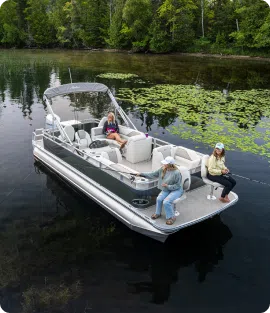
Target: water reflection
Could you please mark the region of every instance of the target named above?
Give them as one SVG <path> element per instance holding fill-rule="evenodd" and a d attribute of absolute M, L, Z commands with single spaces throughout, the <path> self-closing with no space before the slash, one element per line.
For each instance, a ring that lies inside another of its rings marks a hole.
<path fill-rule="evenodd" d="M 39 266 L 35 269 L 41 273 L 46 269 L 45 262 L 53 261 L 55 270 L 61 264 L 62 268 L 75 262 L 76 266 L 83 266 L 84 271 L 91 271 L 93 277 L 93 270 L 99 266 L 92 264 L 91 270 L 86 264 L 99 250 L 102 243 L 102 255 L 106 256 L 107 263 L 117 270 L 121 270 L 117 264 L 121 263 L 126 264 L 133 273 L 134 279 L 126 282 L 127 290 L 130 294 L 146 293 L 151 294 L 151 301 L 158 304 L 168 301 L 173 286 L 177 281 L 181 286 L 181 277 L 184 272 L 185 268 L 193 264 L 194 270 L 197 274 L 197 281 L 202 284 L 207 278 L 207 274 L 214 271 L 216 266 L 223 258 L 223 249 L 225 245 L 232 237 L 231 231 L 221 220 L 219 216 L 183 230 L 169 237 L 165 244 L 160 243 L 131 231 L 111 217 L 106 211 L 97 207 L 92 201 L 84 200 L 81 194 L 76 196 L 77 191 L 70 193 L 71 189 L 56 176 L 39 163 L 35 163 L 37 171 L 40 175 L 46 174 L 46 186 L 56 198 L 55 213 L 47 215 L 46 220 L 39 225 L 44 233 L 43 251 L 41 255 L 34 257 L 33 261 Z M 137 273 L 145 273 L 149 273 L 149 280 L 136 280 Z M 69 279 L 72 283 L 76 277 L 78 281 L 80 276 L 72 275 Z M 61 246 L 61 251 L 60 249 L 55 256 L 54 249 Z M 85 288 L 90 282 L 84 279 Z M 46 258 L 41 263 L 39 257 Z M 34 273 L 32 268 L 29 274 Z M 73 255 L 68 254 L 74 250 Z M 46 211 L 42 214 L 46 216 Z"/>
<path fill-rule="evenodd" d="M 149 268 L 149 280 L 143 281 L 128 282 L 129 292 L 134 293 L 139 293 L 148 292 L 152 294 L 152 302 L 161 304 L 168 301 L 173 284 L 177 282 L 181 285 L 181 276 L 184 268 L 194 264 L 194 269 L 197 274 L 197 281 L 202 284 L 207 278 L 207 274 L 214 271 L 219 262 L 223 259 L 223 249 L 226 243 L 232 238 L 232 234 L 230 230 L 221 220 L 217 215 L 215 218 L 181 231 L 170 237 L 164 244 L 154 243 L 149 244 L 145 249 L 149 249 L 149 263 L 143 264 L 145 257 L 141 258 L 139 268 Z M 138 238 L 134 238 L 134 251 L 142 256 L 147 252 L 142 252 L 142 243 Z"/>

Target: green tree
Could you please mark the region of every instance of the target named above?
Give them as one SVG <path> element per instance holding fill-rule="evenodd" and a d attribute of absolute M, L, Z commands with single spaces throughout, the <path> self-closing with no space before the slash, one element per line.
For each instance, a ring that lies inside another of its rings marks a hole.
<path fill-rule="evenodd" d="M 125 0 L 116 0 L 112 3 L 115 5 L 111 6 L 111 19 L 108 34 L 108 38 L 106 41 L 112 49 L 113 48 L 126 48 L 131 46 L 131 41 L 130 41 L 128 36 L 126 36 L 125 32 L 121 31 L 123 27 L 123 9 L 125 4 Z"/>
<path fill-rule="evenodd" d="M 158 10 L 159 17 L 166 19 L 166 24 L 168 27 L 171 38 L 172 46 L 174 50 L 181 51 L 185 50 L 194 40 L 195 34 L 193 27 L 194 15 L 194 11 L 197 7 L 192 0 L 165 0 Z"/>
<path fill-rule="evenodd" d="M 80 26 L 78 32 L 78 36 L 84 46 L 89 47 L 104 47 L 105 43 L 105 38 L 107 37 L 109 25 L 109 6 L 107 0 L 89 0 L 87 1 L 83 0 L 78 1 L 78 7 L 79 17 L 78 21 Z"/>
<path fill-rule="evenodd" d="M 267 4 L 260 0 L 247 0 L 241 3 L 236 10 L 238 21 L 239 19 L 239 31 L 232 32 L 229 36 L 235 40 L 235 46 L 241 46 L 247 48 L 252 48 L 256 47 L 257 43 L 255 38 L 258 36 L 260 31 L 262 31 L 262 27 L 266 18 L 268 14 L 268 10 L 265 10 Z"/>
<path fill-rule="evenodd" d="M 26 18 L 28 25 L 29 32 L 28 33 L 28 37 L 29 45 L 36 45 L 39 47 L 46 47 L 51 46 L 55 41 L 55 32 L 53 27 L 50 22 L 48 11 L 49 11 L 49 0 L 27 0 L 27 7 L 25 10 Z"/>
<path fill-rule="evenodd" d="M 151 20 L 152 12 L 152 6 L 150 0 L 127 0 L 123 9 L 123 19 L 124 21 L 121 33 L 126 35 L 132 42 L 132 46 L 135 50 L 139 51 L 144 50 L 147 48 L 149 41 L 149 28 Z"/>
<path fill-rule="evenodd" d="M 17 4 L 14 0 L 10 0 L 2 4 L 0 11 L 0 33 L 1 43 L 9 47 L 14 46 L 18 46 L 22 43 L 21 38 L 21 34 L 18 23 L 19 23 L 17 12 Z"/>

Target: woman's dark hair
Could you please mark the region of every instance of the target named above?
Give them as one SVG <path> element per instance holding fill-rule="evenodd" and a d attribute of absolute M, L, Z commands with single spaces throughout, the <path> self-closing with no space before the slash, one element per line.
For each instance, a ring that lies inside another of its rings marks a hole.
<path fill-rule="evenodd" d="M 213 154 L 217 159 L 219 157 L 216 152 L 216 148 L 214 148 Z M 224 156 L 225 156 L 225 150 L 223 147 L 222 152 L 220 155 L 220 158 Z"/>

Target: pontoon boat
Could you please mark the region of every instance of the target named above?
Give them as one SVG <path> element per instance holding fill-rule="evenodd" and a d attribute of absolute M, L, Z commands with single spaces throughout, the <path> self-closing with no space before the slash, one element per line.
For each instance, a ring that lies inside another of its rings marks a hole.
<path fill-rule="evenodd" d="M 44 97 L 49 113 L 46 117 L 45 127 L 34 131 L 32 139 L 34 157 L 47 166 L 99 204 L 128 227 L 137 232 L 162 242 L 166 240 L 168 236 L 184 228 L 202 221 L 219 213 L 238 202 L 238 196 L 232 191 L 230 195 L 231 202 L 223 203 L 218 200 L 223 187 L 206 179 L 206 171 L 205 162 L 208 156 L 181 146 L 177 146 L 146 134 L 138 130 L 131 120 L 118 103 L 108 87 L 99 83 L 71 83 L 47 89 L 44 93 Z M 113 140 L 106 139 L 102 131 L 106 116 L 100 119 L 91 118 L 82 120 L 76 119 L 63 121 L 52 109 L 52 99 L 56 97 L 74 95 L 84 93 L 93 96 L 101 93 L 108 96 L 114 109 L 119 124 L 120 136 L 128 141 L 122 151 L 119 144 Z M 139 172 L 151 171 L 157 169 L 161 166 L 161 161 L 167 156 L 173 156 L 182 175 L 182 185 L 185 193 L 173 203 L 177 221 L 172 225 L 166 225 L 165 215 L 156 220 L 151 220 L 151 215 L 155 212 L 156 198 L 159 192 L 157 188 L 157 179 L 147 179 L 135 175 Z"/>

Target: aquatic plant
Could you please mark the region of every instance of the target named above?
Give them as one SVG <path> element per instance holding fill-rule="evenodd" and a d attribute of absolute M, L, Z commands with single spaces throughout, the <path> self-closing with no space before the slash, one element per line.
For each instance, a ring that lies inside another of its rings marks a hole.
<path fill-rule="evenodd" d="M 165 116 L 169 114 L 177 114 L 178 118 L 179 124 L 168 127 L 168 131 L 184 139 L 188 139 L 211 146 L 217 141 L 223 141 L 228 150 L 237 150 L 254 153 L 270 158 L 270 140 L 269 136 L 270 130 L 270 108 L 269 104 L 270 90 L 255 89 L 249 90 L 238 90 L 231 92 L 228 97 L 218 90 L 207 90 L 198 86 L 184 85 L 158 85 L 148 88 L 120 88 L 117 94 L 117 99 L 131 103 L 137 106 L 141 112 L 149 112 L 158 116 Z"/>
<path fill-rule="evenodd" d="M 129 73 L 125 74 L 126 73 L 103 73 L 96 76 L 100 78 L 113 79 L 124 80 L 133 78 L 137 78 L 138 76 L 139 75 Z"/>

